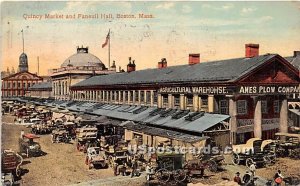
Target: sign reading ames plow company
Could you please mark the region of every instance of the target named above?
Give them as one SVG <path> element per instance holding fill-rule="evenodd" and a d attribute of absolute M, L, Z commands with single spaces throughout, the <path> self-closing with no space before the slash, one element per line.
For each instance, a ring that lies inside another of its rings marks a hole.
<path fill-rule="evenodd" d="M 231 87 L 222 86 L 192 87 L 163 87 L 159 89 L 159 93 L 167 93 L 180 94 L 178 93 L 185 94 L 221 94 L 219 95 L 226 94 L 251 94 L 249 95 L 258 94 L 285 94 L 283 95 L 289 94 L 300 93 L 300 85 L 294 85 L 292 86 L 241 86 L 235 87 L 229 86 Z"/>

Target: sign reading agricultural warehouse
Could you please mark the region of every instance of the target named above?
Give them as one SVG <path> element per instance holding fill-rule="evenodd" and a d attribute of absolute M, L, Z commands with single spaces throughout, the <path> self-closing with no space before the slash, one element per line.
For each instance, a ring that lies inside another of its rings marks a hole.
<path fill-rule="evenodd" d="M 300 85 L 282 86 L 278 86 L 273 85 L 275 86 L 239 86 L 235 87 L 231 86 L 230 87 L 224 86 L 208 86 L 186 87 L 163 87 L 159 89 L 159 93 L 170 93 L 177 94 L 175 93 L 188 94 L 235 94 L 267 94 L 287 94 L 300 93 Z"/>

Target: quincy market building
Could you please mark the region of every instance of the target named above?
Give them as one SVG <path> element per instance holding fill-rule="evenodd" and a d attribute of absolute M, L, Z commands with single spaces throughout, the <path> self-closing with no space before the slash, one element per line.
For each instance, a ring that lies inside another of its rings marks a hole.
<path fill-rule="evenodd" d="M 97 102 L 115 105 L 132 105 L 162 108 L 166 110 L 188 110 L 192 112 L 197 112 L 192 116 L 197 116 L 198 112 L 201 118 L 201 111 L 213 114 L 226 115 L 230 115 L 228 136 L 231 144 L 242 143 L 252 137 L 256 137 L 264 139 L 269 139 L 274 137 L 275 131 L 288 132 L 288 127 L 293 124 L 288 120 L 288 100 L 291 95 L 299 94 L 300 90 L 299 81 L 300 83 L 299 70 L 281 56 L 276 54 L 271 54 L 259 55 L 259 45 L 255 44 L 245 44 L 245 57 L 211 62 L 200 62 L 200 54 L 190 54 L 188 64 L 184 65 L 167 67 L 167 63 L 166 59 L 162 59 L 158 64 L 158 68 L 135 71 L 135 66 L 130 61 L 127 67 L 127 72 L 111 74 L 102 76 L 95 76 L 80 82 L 74 85 L 70 88 L 72 100 L 81 101 Z M 165 126 L 155 125 L 159 128 Z M 172 125 L 167 127 L 172 130 Z M 201 122 L 196 124 L 201 126 Z"/>

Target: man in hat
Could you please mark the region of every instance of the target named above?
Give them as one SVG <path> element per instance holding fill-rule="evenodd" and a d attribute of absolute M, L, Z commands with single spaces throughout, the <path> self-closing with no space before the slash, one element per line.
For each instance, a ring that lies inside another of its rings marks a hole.
<path fill-rule="evenodd" d="M 240 179 L 240 174 L 238 171 L 235 175 L 234 180 L 234 182 L 238 183 L 240 186 L 242 184 L 241 177 Z"/>
<path fill-rule="evenodd" d="M 254 161 L 250 166 L 249 168 L 252 174 L 252 176 L 255 176 L 256 168 L 256 164 Z"/>

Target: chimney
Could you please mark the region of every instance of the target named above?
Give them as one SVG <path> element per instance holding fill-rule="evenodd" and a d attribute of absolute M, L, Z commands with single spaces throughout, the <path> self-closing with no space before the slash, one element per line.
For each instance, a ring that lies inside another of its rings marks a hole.
<path fill-rule="evenodd" d="M 192 65 L 200 63 L 200 54 L 198 53 L 196 54 L 189 54 L 189 65 Z"/>
<path fill-rule="evenodd" d="M 259 55 L 259 44 L 245 44 L 245 56 L 246 58 L 250 58 L 255 57 Z"/>
<path fill-rule="evenodd" d="M 158 69 L 165 68 L 167 67 L 167 62 L 166 58 L 162 58 L 160 62 L 158 62 Z"/>
<path fill-rule="evenodd" d="M 294 57 L 300 57 L 300 51 L 294 51 Z"/>
<path fill-rule="evenodd" d="M 135 71 L 136 68 L 135 61 L 134 59 L 132 62 L 131 64 L 131 57 L 129 57 L 129 64 L 127 66 L 127 72 L 129 73 L 133 71 Z"/>

